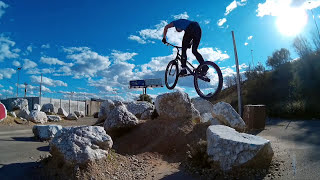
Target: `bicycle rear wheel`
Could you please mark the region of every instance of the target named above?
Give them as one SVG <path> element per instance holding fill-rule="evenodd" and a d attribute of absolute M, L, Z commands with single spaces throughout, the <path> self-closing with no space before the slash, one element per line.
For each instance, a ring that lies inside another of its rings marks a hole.
<path fill-rule="evenodd" d="M 212 98 L 218 94 L 221 91 L 223 83 L 223 79 L 222 74 L 220 69 L 214 62 L 206 61 L 204 63 L 199 65 L 194 76 L 194 83 L 195 89 L 199 96 L 203 98 L 208 100 Z M 199 72 L 206 66 L 208 66 L 208 70 L 205 76 Z"/>
<path fill-rule="evenodd" d="M 171 60 L 167 66 L 165 73 L 165 84 L 167 88 L 171 90 L 172 88 L 173 90 L 176 85 L 178 80 L 178 78 L 179 70 L 177 61 L 176 60 L 172 60 L 172 62 Z"/>

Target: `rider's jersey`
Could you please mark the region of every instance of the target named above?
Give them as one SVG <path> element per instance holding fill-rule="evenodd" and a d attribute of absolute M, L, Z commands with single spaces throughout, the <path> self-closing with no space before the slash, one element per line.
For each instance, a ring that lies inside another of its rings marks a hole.
<path fill-rule="evenodd" d="M 180 32 L 182 30 L 186 30 L 187 28 L 193 21 L 190 21 L 186 19 L 179 19 L 171 22 L 173 23 L 173 24 L 177 31 Z"/>

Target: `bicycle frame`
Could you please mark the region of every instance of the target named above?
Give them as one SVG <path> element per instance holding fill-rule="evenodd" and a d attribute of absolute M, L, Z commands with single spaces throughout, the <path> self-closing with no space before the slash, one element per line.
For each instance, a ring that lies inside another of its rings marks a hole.
<path fill-rule="evenodd" d="M 186 76 L 190 76 L 190 75 L 194 76 L 195 74 L 195 69 L 196 69 L 190 62 L 186 60 L 186 66 L 187 64 L 186 68 L 189 73 L 190 74 L 184 75 Z M 180 53 L 180 49 L 182 49 L 182 47 L 176 46 L 169 43 L 166 44 L 176 48 L 177 50 L 177 55 L 175 59 L 175 60 L 180 61 L 181 64 L 182 62 L 181 63 L 182 55 Z M 188 65 L 192 67 L 190 68 L 188 66 Z M 192 68 L 192 71 L 191 69 Z M 170 71 L 171 73 L 171 70 Z"/>

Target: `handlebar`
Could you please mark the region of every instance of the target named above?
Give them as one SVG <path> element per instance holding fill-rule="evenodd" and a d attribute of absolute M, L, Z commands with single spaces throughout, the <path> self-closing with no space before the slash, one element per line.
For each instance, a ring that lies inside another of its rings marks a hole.
<path fill-rule="evenodd" d="M 183 47 L 176 46 L 167 42 L 166 45 L 169 45 L 178 49 Z"/>

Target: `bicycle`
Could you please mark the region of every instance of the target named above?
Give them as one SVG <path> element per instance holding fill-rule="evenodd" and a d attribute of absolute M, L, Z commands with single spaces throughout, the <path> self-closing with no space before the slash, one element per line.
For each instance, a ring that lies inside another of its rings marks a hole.
<path fill-rule="evenodd" d="M 194 86 L 196 91 L 199 96 L 203 98 L 208 100 L 214 97 L 221 91 L 223 83 L 223 79 L 221 71 L 219 67 L 215 63 L 210 61 L 206 61 L 198 66 L 196 69 L 190 62 L 186 61 L 186 65 L 187 65 L 186 69 L 188 73 L 182 77 L 189 76 L 194 76 Z M 181 57 L 180 51 L 181 47 L 176 46 L 169 43 L 165 43 L 177 49 L 177 55 L 175 59 L 170 61 L 168 64 L 166 68 L 165 75 L 165 84 L 168 89 L 174 89 L 177 84 L 179 77 L 179 60 L 181 64 L 181 60 L 182 56 Z M 204 66 L 208 66 L 208 70 L 206 74 L 203 74 L 201 71 Z M 172 77 L 174 79 L 169 79 Z"/>

